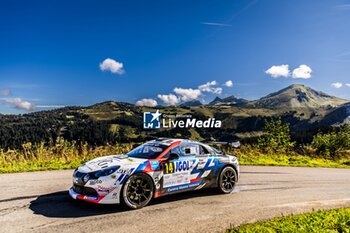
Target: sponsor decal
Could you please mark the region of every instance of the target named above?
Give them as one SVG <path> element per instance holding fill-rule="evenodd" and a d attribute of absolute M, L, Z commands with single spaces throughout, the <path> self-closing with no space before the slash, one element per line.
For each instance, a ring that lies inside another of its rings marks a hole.
<path fill-rule="evenodd" d="M 150 163 L 152 170 L 155 170 L 159 169 L 159 162 L 157 161 L 151 161 Z"/>
<path fill-rule="evenodd" d="M 93 196 L 89 196 L 85 195 L 84 194 L 83 199 L 88 200 L 98 200 L 98 197 Z"/>
<path fill-rule="evenodd" d="M 113 161 L 111 160 L 103 160 L 101 161 L 100 161 L 96 164 L 101 167 L 105 167 Z"/>
<path fill-rule="evenodd" d="M 154 173 L 154 182 L 157 183 L 160 181 L 162 177 L 162 173 L 158 172 Z"/>
<path fill-rule="evenodd" d="M 171 161 L 164 163 L 164 174 L 174 173 L 178 172 L 185 171 L 189 170 L 191 167 L 193 162 L 188 160 L 180 160 L 178 161 Z"/>
<path fill-rule="evenodd" d="M 103 182 L 100 180 L 90 180 L 89 183 L 89 185 L 93 185 L 100 184 Z"/>
<path fill-rule="evenodd" d="M 190 169 L 193 165 L 193 161 L 189 160 L 180 160 L 176 161 L 171 161 L 164 163 L 163 167 L 164 177 L 163 183 L 163 187 L 168 187 L 190 183 L 190 178 L 189 180 L 190 174 Z"/>
<path fill-rule="evenodd" d="M 99 186 L 97 188 L 97 192 L 107 194 L 113 190 L 115 188 L 111 187 L 107 187 Z"/>
<path fill-rule="evenodd" d="M 172 192 L 185 189 L 191 188 L 199 185 L 201 181 L 199 181 L 189 184 L 181 185 L 174 187 L 169 188 L 168 187 L 167 192 Z"/>
<path fill-rule="evenodd" d="M 128 168 L 130 169 L 119 169 L 118 168 L 117 173 L 122 174 L 131 174 L 134 169 L 132 168 Z"/>
<path fill-rule="evenodd" d="M 104 195 L 106 195 L 110 192 L 107 190 L 98 190 L 98 193 Z"/>
<path fill-rule="evenodd" d="M 179 185 L 190 183 L 190 171 L 183 171 L 183 172 L 167 174 L 164 175 L 163 184 L 163 186 L 164 188 Z"/>

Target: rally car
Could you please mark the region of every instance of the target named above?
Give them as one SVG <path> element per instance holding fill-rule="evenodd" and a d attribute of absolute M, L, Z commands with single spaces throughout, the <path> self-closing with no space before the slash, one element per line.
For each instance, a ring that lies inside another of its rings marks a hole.
<path fill-rule="evenodd" d="M 82 200 L 89 202 L 105 204 L 113 204 L 120 203 L 129 208 L 135 209 L 144 207 L 150 202 L 152 198 L 157 198 L 165 195 L 188 191 L 215 187 L 222 193 L 227 194 L 232 192 L 239 177 L 239 166 L 237 157 L 223 153 L 212 147 L 207 144 L 189 140 L 181 139 L 161 139 L 163 138 L 150 141 L 132 150 L 128 154 L 106 156 L 91 160 L 75 170 L 73 176 L 73 185 L 68 192 L 72 198 Z"/>

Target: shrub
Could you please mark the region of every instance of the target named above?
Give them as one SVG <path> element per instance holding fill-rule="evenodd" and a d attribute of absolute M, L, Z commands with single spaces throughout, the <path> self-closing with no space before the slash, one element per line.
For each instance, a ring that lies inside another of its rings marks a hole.
<path fill-rule="evenodd" d="M 277 153 L 289 152 L 294 148 L 295 144 L 296 143 L 291 141 L 289 124 L 283 124 L 280 118 L 278 118 L 275 122 L 273 119 L 265 121 L 265 125 L 263 130 L 264 134 L 258 139 L 258 143 L 260 150 L 265 152 L 270 151 Z"/>
<path fill-rule="evenodd" d="M 314 136 L 311 145 L 316 151 L 317 155 L 322 156 L 333 159 L 339 159 L 345 151 L 350 149 L 350 127 L 348 126 L 344 126 L 337 129 L 336 129 L 329 133 L 319 133 Z"/>

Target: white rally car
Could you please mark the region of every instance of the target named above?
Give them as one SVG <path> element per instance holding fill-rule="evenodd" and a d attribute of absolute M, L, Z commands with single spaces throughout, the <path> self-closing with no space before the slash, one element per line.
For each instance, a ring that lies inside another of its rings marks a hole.
<path fill-rule="evenodd" d="M 147 205 L 151 199 L 170 194 L 211 187 L 215 187 L 222 193 L 231 193 L 234 189 L 235 185 L 238 181 L 239 173 L 239 167 L 237 157 L 225 154 L 206 144 L 194 141 L 181 139 L 157 139 L 144 144 L 123 155 L 112 155 L 94 159 L 86 163 L 74 171 L 73 178 L 73 187 L 68 191 L 72 198 L 95 203 L 108 204 L 112 204 L 121 203 L 130 208 L 141 208 Z"/>

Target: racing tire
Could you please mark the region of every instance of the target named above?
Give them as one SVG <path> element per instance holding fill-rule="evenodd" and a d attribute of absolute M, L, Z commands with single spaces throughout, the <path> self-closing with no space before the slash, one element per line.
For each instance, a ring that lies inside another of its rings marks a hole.
<path fill-rule="evenodd" d="M 147 175 L 143 173 L 138 173 L 129 177 L 127 181 L 125 183 L 122 189 L 121 196 L 121 201 L 124 206 L 130 209 L 139 209 L 147 205 L 151 200 L 153 198 L 154 188 L 153 180 Z"/>
<path fill-rule="evenodd" d="M 221 171 L 218 178 L 218 190 L 220 193 L 227 194 L 232 193 L 235 187 L 235 185 L 237 181 L 237 173 L 234 168 L 230 167 L 232 166 L 226 166 L 228 167 L 224 167 Z"/>

